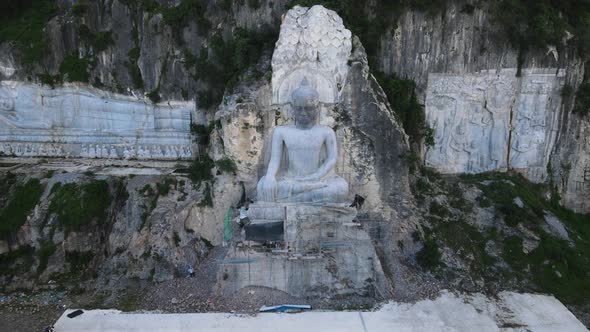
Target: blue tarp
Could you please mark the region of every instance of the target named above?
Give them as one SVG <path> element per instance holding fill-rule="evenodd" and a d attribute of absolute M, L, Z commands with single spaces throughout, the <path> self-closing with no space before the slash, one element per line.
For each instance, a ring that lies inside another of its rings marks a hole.
<path fill-rule="evenodd" d="M 312 306 L 308 305 L 302 305 L 282 304 L 284 305 L 268 306 L 264 306 L 259 309 L 260 312 L 282 312 L 295 311 L 310 310 Z"/>

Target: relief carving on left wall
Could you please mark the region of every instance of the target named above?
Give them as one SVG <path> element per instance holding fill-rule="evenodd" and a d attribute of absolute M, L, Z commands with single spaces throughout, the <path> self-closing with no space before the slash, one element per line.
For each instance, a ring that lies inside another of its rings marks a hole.
<path fill-rule="evenodd" d="M 192 157 L 190 130 L 191 113 L 195 110 L 194 103 L 174 101 L 152 104 L 141 99 L 108 92 L 85 86 L 69 85 L 53 89 L 47 86 L 11 81 L 1 81 L 0 86 L 0 155 L 23 157 L 71 157 L 125 159 L 161 159 L 165 160 L 188 159 Z"/>

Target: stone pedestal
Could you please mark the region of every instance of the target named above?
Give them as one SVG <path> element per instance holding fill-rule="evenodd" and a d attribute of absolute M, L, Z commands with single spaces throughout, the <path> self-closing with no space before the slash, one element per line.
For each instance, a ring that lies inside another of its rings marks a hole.
<path fill-rule="evenodd" d="M 233 243 L 219 270 L 218 281 L 221 294 L 232 294 L 247 286 L 261 286 L 277 289 L 298 297 L 347 295 L 352 294 L 377 296 L 386 294 L 389 290 L 382 269 L 381 265 L 369 236 L 360 223 L 355 222 L 356 210 L 343 204 L 335 205 L 325 205 L 253 204 L 248 211 L 253 226 L 279 222 L 282 215 L 284 228 L 284 241 L 275 248 L 268 248 L 249 242 L 239 242 Z"/>

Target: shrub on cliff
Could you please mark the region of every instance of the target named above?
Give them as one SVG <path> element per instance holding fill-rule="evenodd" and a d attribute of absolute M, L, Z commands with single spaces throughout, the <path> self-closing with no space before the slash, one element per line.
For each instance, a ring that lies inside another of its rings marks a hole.
<path fill-rule="evenodd" d="M 16 232 L 25 222 L 27 217 L 38 202 L 43 192 L 43 186 L 38 179 L 31 179 L 23 185 L 18 185 L 14 190 L 12 197 L 4 207 L 0 211 L 0 235 L 7 235 Z"/>
<path fill-rule="evenodd" d="M 51 201 L 49 207 L 49 212 L 55 214 L 57 218 L 57 223 L 63 227 L 66 233 L 73 230 L 78 230 L 81 226 L 94 221 L 101 223 L 105 221 L 107 214 L 107 210 L 110 205 L 112 198 L 109 191 L 109 187 L 107 182 L 103 180 L 93 180 L 84 184 L 71 183 L 63 184 L 59 183 L 55 184 L 51 191 L 52 195 Z"/>

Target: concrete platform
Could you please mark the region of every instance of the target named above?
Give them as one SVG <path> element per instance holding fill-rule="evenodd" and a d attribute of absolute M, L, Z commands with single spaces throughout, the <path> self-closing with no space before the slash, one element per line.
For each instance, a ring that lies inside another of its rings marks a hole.
<path fill-rule="evenodd" d="M 274 332 L 341 331 L 345 332 L 404 331 L 475 331 L 479 332 L 494 331 L 566 331 L 571 332 L 588 331 L 563 304 L 551 296 L 505 292 L 500 294 L 497 299 L 491 299 L 481 295 L 458 296 L 444 291 L 436 300 L 425 300 L 413 304 L 397 303 L 387 303 L 377 310 L 369 312 L 351 311 L 313 311 L 296 314 L 263 313 L 254 316 L 240 314 L 218 313 L 181 314 L 139 313 L 125 313 L 115 310 L 95 310 L 87 311 L 75 318 L 66 317 L 71 310 L 66 311 L 55 325 L 55 332 L 110 331 L 239 331 Z"/>

